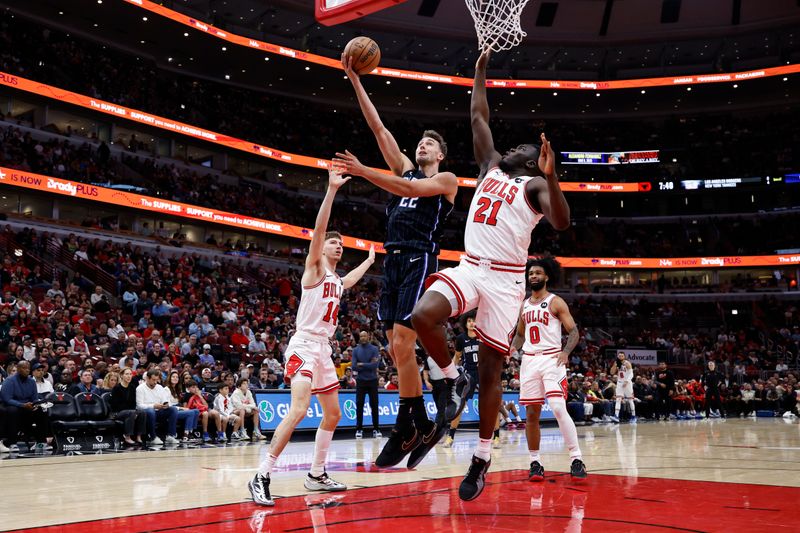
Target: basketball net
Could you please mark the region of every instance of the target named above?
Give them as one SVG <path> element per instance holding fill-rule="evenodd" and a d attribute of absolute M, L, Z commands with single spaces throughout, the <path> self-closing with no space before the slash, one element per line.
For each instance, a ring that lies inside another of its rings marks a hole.
<path fill-rule="evenodd" d="M 510 49 L 520 44 L 522 40 L 527 34 L 521 27 L 521 13 L 529 0 L 464 0 L 472 16 L 477 34 L 479 49 L 483 50 L 489 48 L 496 52 Z"/>

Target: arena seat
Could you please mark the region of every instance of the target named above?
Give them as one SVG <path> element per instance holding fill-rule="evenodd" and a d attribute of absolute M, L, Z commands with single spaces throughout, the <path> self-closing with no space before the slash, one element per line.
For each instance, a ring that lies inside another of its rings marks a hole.
<path fill-rule="evenodd" d="M 77 431 L 82 427 L 81 423 L 77 421 L 80 415 L 75 398 L 70 394 L 62 392 L 53 392 L 46 397 L 46 401 L 53 404 L 48 411 L 48 415 L 51 422 L 51 426 L 55 434 L 71 431 Z"/>
<path fill-rule="evenodd" d="M 110 419 L 109 407 L 102 395 L 89 393 L 79 393 L 75 398 L 78 408 L 80 420 L 86 424 L 85 429 L 100 432 L 115 429 L 117 425 L 115 421 Z"/>

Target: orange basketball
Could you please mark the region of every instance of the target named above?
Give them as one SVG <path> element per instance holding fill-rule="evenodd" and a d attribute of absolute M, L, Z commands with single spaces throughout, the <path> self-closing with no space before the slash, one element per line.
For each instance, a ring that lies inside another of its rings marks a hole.
<path fill-rule="evenodd" d="M 345 46 L 344 55 L 351 57 L 351 64 L 356 73 L 362 75 L 370 73 L 378 66 L 381 56 L 380 48 L 375 41 L 367 37 L 361 36 L 353 39 Z"/>

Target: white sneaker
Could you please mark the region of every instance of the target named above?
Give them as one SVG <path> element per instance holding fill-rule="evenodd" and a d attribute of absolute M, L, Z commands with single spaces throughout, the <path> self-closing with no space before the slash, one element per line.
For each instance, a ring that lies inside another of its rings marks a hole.
<path fill-rule="evenodd" d="M 266 440 L 266 436 L 265 436 L 258 430 L 257 430 L 253 432 L 252 437 L 257 440 Z"/>
<path fill-rule="evenodd" d="M 149 441 L 149 445 L 156 446 L 160 446 L 164 444 L 164 442 L 157 436 L 154 437 L 154 438 Z"/>
<path fill-rule="evenodd" d="M 176 437 L 171 435 L 167 435 L 165 439 L 165 443 L 168 444 L 179 444 L 180 442 Z"/>
<path fill-rule="evenodd" d="M 305 479 L 304 486 L 307 490 L 314 490 L 334 492 L 343 491 L 347 489 L 346 485 L 331 479 L 325 471 L 320 477 L 314 477 L 309 473 Z"/>
<path fill-rule="evenodd" d="M 373 430 L 373 438 L 382 438 L 382 434 L 380 430 Z"/>
<path fill-rule="evenodd" d="M 248 483 L 248 487 L 255 503 L 258 505 L 271 507 L 275 505 L 275 503 L 271 496 L 269 488 L 270 482 L 270 478 L 267 476 L 263 476 L 257 473 L 252 480 Z"/>
<path fill-rule="evenodd" d="M 362 439 L 363 437 L 363 433 L 361 430 L 357 430 L 355 433 L 355 439 Z"/>
<path fill-rule="evenodd" d="M 246 430 L 242 429 L 241 431 L 240 429 L 240 440 L 250 440 L 250 436 L 247 434 Z"/>
<path fill-rule="evenodd" d="M 6 446 L 1 440 L 0 442 L 0 453 L 17 453 L 19 450 L 17 445 L 15 444 L 9 445 L 11 446 Z"/>
<path fill-rule="evenodd" d="M 619 420 L 617 416 L 612 416 L 610 417 L 609 417 L 612 422 L 618 424 L 619 422 Z"/>

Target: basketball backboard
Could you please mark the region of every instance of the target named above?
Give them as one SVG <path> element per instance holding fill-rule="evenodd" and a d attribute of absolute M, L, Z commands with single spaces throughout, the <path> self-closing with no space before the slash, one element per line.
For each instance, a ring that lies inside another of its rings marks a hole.
<path fill-rule="evenodd" d="M 316 19 L 323 25 L 330 26 L 350 21 L 389 7 L 405 2 L 407 0 L 315 0 L 316 5 L 315 10 Z"/>

